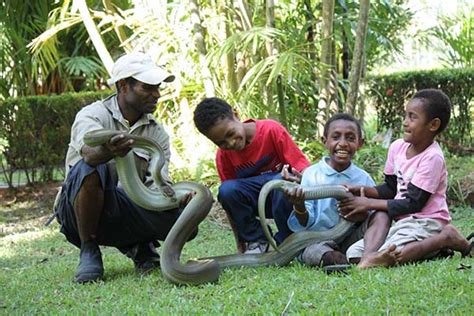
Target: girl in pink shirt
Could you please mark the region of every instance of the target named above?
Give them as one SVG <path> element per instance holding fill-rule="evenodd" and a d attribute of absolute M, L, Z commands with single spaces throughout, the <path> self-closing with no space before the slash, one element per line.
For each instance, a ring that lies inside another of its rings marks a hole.
<path fill-rule="evenodd" d="M 441 249 L 448 248 L 459 251 L 465 256 L 471 254 L 472 246 L 467 239 L 463 237 L 455 227 L 449 224 L 451 220 L 446 202 L 447 172 L 443 152 L 434 138 L 447 127 L 451 112 L 451 101 L 442 91 L 434 89 L 425 89 L 416 93 L 406 106 L 405 117 L 403 124 L 404 135 L 402 139 L 397 140 L 390 146 L 384 172 L 386 182 L 376 187 L 349 186 L 351 192 L 360 196 L 342 201 L 339 206 L 342 216 L 349 216 L 372 209 L 386 213 L 390 219 L 396 220 L 391 228 L 373 226 L 368 229 L 364 238 L 351 246 L 347 252 L 347 258 L 352 262 L 359 262 L 359 268 L 379 266 L 388 266 L 430 258 L 438 254 Z M 376 238 L 384 238 L 383 245 L 377 250 L 364 248 L 364 239 L 373 243 Z"/>

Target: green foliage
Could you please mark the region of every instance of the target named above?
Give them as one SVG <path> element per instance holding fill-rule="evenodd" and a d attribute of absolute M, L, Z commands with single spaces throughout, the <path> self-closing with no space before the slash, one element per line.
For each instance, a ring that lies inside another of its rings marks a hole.
<path fill-rule="evenodd" d="M 408 27 L 413 16 L 413 12 L 404 4 L 407 1 L 399 0 L 393 1 L 372 1 L 370 6 L 367 35 L 364 51 L 368 70 L 372 69 L 373 66 L 380 64 L 387 64 L 393 61 L 394 52 L 401 52 L 403 45 L 403 33 Z M 355 39 L 355 32 L 358 20 L 359 1 L 349 0 L 341 0 L 336 1 L 335 12 L 336 15 L 334 29 L 337 49 L 342 52 L 344 43 L 352 56 Z"/>
<path fill-rule="evenodd" d="M 472 208 L 474 205 L 474 156 L 466 157 L 468 156 L 460 156 L 448 153 L 446 156 L 446 160 L 448 172 L 448 190 L 447 194 L 450 205 L 466 206 L 470 205 Z"/>
<path fill-rule="evenodd" d="M 394 130 L 394 136 L 398 138 L 401 134 L 401 125 L 404 115 L 404 108 L 406 103 L 416 91 L 427 88 L 438 88 L 445 92 L 450 98 L 453 106 L 449 128 L 441 134 L 441 140 L 445 142 L 449 148 L 454 148 L 458 145 L 472 147 L 474 146 L 473 124 L 474 118 L 474 68 L 468 69 L 435 70 L 425 71 L 401 72 L 388 75 L 377 76 L 369 78 L 369 85 L 368 96 L 373 98 L 378 116 L 378 129 L 381 130 L 391 128 Z"/>
<path fill-rule="evenodd" d="M 111 93 L 109 92 L 70 94 L 65 94 L 57 96 L 37 96 L 17 98 L 10 98 L 0 102 L 0 138 L 6 142 L 2 153 L 11 169 L 25 171 L 28 183 L 39 181 L 52 180 L 54 169 L 63 163 L 70 137 L 70 131 L 71 125 L 78 110 L 84 106 Z M 37 175 L 38 167 L 40 171 L 39 179 Z"/>
<path fill-rule="evenodd" d="M 355 164 L 369 173 L 373 178 L 376 184 L 382 183 L 384 179 L 383 170 L 386 161 L 387 153 L 387 149 L 376 143 L 366 143 L 363 147 L 358 150 L 353 160 Z"/>
<path fill-rule="evenodd" d="M 287 125 L 291 133 L 301 140 L 310 141 L 314 135 L 319 135 L 319 126 L 324 123 L 324 109 L 318 108 L 319 96 L 319 81 L 323 66 L 319 60 L 321 33 L 321 2 L 308 2 L 282 1 L 275 8 L 275 28 L 265 27 L 263 5 L 253 8 L 253 27 L 249 29 L 242 29 L 234 22 L 230 23 L 232 29 L 228 38 L 209 45 L 210 49 L 209 57 L 212 70 L 215 74 L 218 94 L 230 101 L 239 110 L 242 116 L 274 118 Z M 382 60 L 387 60 L 387 55 L 401 47 L 401 30 L 406 28 L 411 18 L 411 12 L 402 6 L 402 1 L 375 1 L 372 6 L 369 24 L 368 47 L 366 56 L 368 66 Z M 342 49 L 352 50 L 355 39 L 353 32 L 357 23 L 359 2 L 352 1 L 336 1 L 334 37 L 336 47 L 335 58 L 338 64 L 346 63 L 351 59 Z M 228 90 L 228 81 L 222 71 L 223 58 L 236 58 L 232 70 L 238 73 L 240 65 L 244 64 L 245 71 L 236 94 Z M 287 119 L 284 123 L 278 106 L 276 82 L 277 77 L 282 79 L 284 107 Z M 336 79 L 339 100 L 342 105 L 346 91 L 344 76 L 338 75 Z M 272 54 L 268 54 L 265 48 L 269 43 L 274 48 Z M 342 67 L 337 67 L 340 74 Z M 210 33 L 216 30 L 209 28 Z"/>
<path fill-rule="evenodd" d="M 441 17 L 440 25 L 437 26 L 431 29 L 428 34 L 437 39 L 441 40 L 448 48 L 441 51 L 445 54 L 444 62 L 450 67 L 474 67 L 474 6 L 467 4 L 466 11 L 461 11 L 458 15 L 453 17 L 445 16 Z"/>

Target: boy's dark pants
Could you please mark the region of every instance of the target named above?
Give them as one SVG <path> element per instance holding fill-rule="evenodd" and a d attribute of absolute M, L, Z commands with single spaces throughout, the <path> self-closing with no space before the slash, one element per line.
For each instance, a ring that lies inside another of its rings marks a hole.
<path fill-rule="evenodd" d="M 78 247 L 81 246 L 75 213 L 73 207 L 75 199 L 85 177 L 96 171 L 99 175 L 104 195 L 104 210 L 100 220 L 97 235 L 98 244 L 117 247 L 123 252 L 136 244 L 160 240 L 164 240 L 181 212 L 177 209 L 161 212 L 149 211 L 138 206 L 130 200 L 122 188 L 118 188 L 108 167 L 104 164 L 92 167 L 81 160 L 71 169 L 63 186 L 56 210 L 58 219 L 61 225 L 61 232 L 66 236 L 67 240 Z"/>
<path fill-rule="evenodd" d="M 235 179 L 224 181 L 219 188 L 218 199 L 223 207 L 231 217 L 238 231 L 238 237 L 240 241 L 250 242 L 259 241 L 267 241 L 257 217 L 258 215 L 258 199 L 260 191 L 264 184 L 269 181 L 275 179 L 282 179 L 280 173 L 274 172 L 252 177 L 239 179 Z M 273 190 L 267 197 L 265 209 L 266 218 L 274 218 L 278 231 L 274 236 L 275 241 L 279 244 L 292 233 L 288 227 L 287 222 L 289 216 L 292 210 L 292 205 L 286 198 L 282 192 L 278 190 Z"/>

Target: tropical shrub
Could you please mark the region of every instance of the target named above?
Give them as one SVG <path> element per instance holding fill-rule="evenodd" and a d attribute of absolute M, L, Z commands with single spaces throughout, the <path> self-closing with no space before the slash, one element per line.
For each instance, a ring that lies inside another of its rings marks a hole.
<path fill-rule="evenodd" d="M 465 151 L 470 152 L 474 145 L 473 141 L 474 137 L 472 129 L 474 118 L 474 68 L 466 69 L 455 69 L 420 71 L 403 72 L 386 75 L 376 76 L 369 78 L 369 87 L 367 94 L 373 101 L 377 112 L 378 120 L 378 131 L 390 128 L 394 130 L 393 136 L 398 138 L 401 134 L 401 125 L 404 114 L 404 108 L 406 103 L 413 95 L 416 91 L 427 88 L 435 88 L 440 89 L 446 93 L 450 98 L 453 106 L 450 124 L 447 130 L 442 133 L 440 139 L 451 151 Z"/>
<path fill-rule="evenodd" d="M 6 143 L 3 147 L 3 154 L 10 169 L 17 170 L 24 170 L 28 183 L 52 180 L 54 168 L 62 166 L 70 137 L 70 127 L 78 110 L 84 106 L 106 96 L 110 91 L 99 92 L 73 93 L 49 96 L 35 96 L 16 98 L 10 98 L 0 101 L 0 138 Z"/>

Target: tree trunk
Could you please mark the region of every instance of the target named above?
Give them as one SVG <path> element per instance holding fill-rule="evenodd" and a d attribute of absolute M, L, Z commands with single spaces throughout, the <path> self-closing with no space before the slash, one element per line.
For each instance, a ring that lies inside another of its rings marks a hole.
<path fill-rule="evenodd" d="M 200 65 L 206 96 L 207 97 L 211 97 L 215 96 L 215 89 L 212 80 L 211 74 L 209 69 L 206 54 L 207 56 L 207 50 L 205 44 L 204 37 L 204 33 L 203 29 L 201 25 L 201 20 L 199 14 L 199 10 L 198 5 L 196 0 L 189 0 L 191 15 L 191 21 L 193 25 L 194 37 L 195 44 L 198 52 Z"/>
<path fill-rule="evenodd" d="M 233 49 L 225 55 L 225 62 L 226 68 L 225 73 L 226 81 L 232 95 L 236 93 L 238 89 L 239 84 L 240 84 L 237 80 L 236 70 L 235 63 L 235 53 Z M 225 39 L 228 39 L 231 35 L 231 28 L 230 24 L 233 20 L 232 15 L 232 10 L 228 10 L 229 6 L 228 1 L 223 1 L 220 7 L 221 14 L 224 18 L 223 24 L 224 22 Z"/>
<path fill-rule="evenodd" d="M 265 3 L 266 27 L 269 28 L 274 28 L 275 26 L 274 4 L 274 0 L 266 0 Z M 268 85 L 264 87 L 264 94 L 267 106 L 269 109 L 273 109 L 273 82 Z M 267 57 L 270 57 L 274 55 L 276 49 L 272 39 L 268 39 L 265 44 L 266 49 Z M 279 120 L 285 127 L 287 122 L 283 122 L 282 119 L 285 118 L 281 115 L 284 113 L 284 105 L 282 102 L 278 102 L 279 108 Z M 281 85 L 281 79 L 280 82 L 280 89 L 283 89 Z"/>
<path fill-rule="evenodd" d="M 323 20 L 322 27 L 322 36 L 321 53 L 320 57 L 322 65 L 320 83 L 320 91 L 318 107 L 319 111 L 325 117 L 319 119 L 325 120 L 329 117 L 331 105 L 335 100 L 331 92 L 332 88 L 331 83 L 334 70 L 333 57 L 334 52 L 333 49 L 333 24 L 335 0 L 323 0 L 322 9 L 322 16 Z"/>
<path fill-rule="evenodd" d="M 315 19 L 312 10 L 311 1 L 309 0 L 304 0 L 305 12 L 306 23 L 308 23 L 309 24 L 307 32 L 307 40 L 309 44 L 310 42 L 309 48 L 309 52 L 308 57 L 309 55 L 310 60 L 316 61 L 317 56 L 314 50 L 314 27 Z"/>
<path fill-rule="evenodd" d="M 351 68 L 349 79 L 349 89 L 348 96 L 346 102 L 346 111 L 350 113 L 355 114 L 359 85 L 362 69 L 362 63 L 363 53 L 367 30 L 369 8 L 370 6 L 370 0 L 361 0 L 360 3 L 359 15 L 359 19 L 357 27 L 355 44 L 354 51 Z"/>
<path fill-rule="evenodd" d="M 114 62 L 110 55 L 94 22 L 91 16 L 85 0 L 74 0 L 74 6 L 78 8 L 82 19 L 91 40 L 100 58 L 108 72 L 110 75 Z"/>

